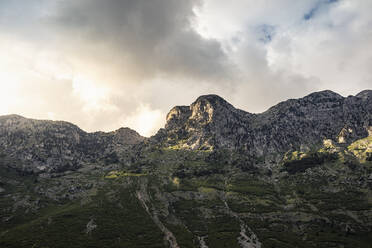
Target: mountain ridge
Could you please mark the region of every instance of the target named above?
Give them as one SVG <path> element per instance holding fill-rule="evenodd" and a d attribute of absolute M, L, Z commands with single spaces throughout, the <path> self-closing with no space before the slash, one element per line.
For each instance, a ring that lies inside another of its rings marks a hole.
<path fill-rule="evenodd" d="M 258 156 L 276 154 L 281 154 L 289 150 L 308 150 L 315 145 L 321 144 L 324 139 L 331 139 L 335 141 L 351 142 L 368 136 L 369 129 L 372 124 L 372 90 L 365 90 L 354 96 L 344 97 L 332 91 L 327 90 L 312 93 L 302 98 L 285 100 L 259 114 L 253 114 L 236 108 L 221 97 L 213 94 L 200 96 L 189 106 L 174 106 L 167 115 L 165 127 L 161 129 L 153 136 L 149 138 L 142 137 L 135 131 L 128 128 L 123 128 L 110 132 L 85 132 L 76 125 L 68 122 L 30 119 L 17 115 L 0 116 L 0 145 L 4 151 L 25 161 L 33 160 L 28 169 L 33 170 L 38 167 L 40 171 L 57 171 L 61 168 L 77 169 L 77 165 L 112 155 L 114 158 L 122 151 L 144 142 L 156 143 L 166 147 L 176 147 L 181 149 L 204 150 L 222 149 L 243 150 L 252 155 Z M 47 148 L 43 148 L 43 144 L 47 144 Z M 54 136 L 55 140 L 49 138 Z M 19 147 L 15 149 L 17 143 Z"/>
<path fill-rule="evenodd" d="M 280 103 L 261 114 L 251 114 L 236 108 L 216 95 L 201 96 L 189 106 L 175 106 L 167 116 L 167 124 L 154 136 L 146 139 L 127 127 L 108 133 L 101 132 L 87 133 L 71 123 L 27 119 L 16 115 L 0 118 L 0 247 L 19 248 L 112 247 L 157 248 L 261 248 L 265 247 L 306 248 L 324 247 L 369 248 L 372 241 L 372 156 L 371 91 L 365 91 L 356 96 L 342 97 L 335 93 L 326 91 Z"/>
<path fill-rule="evenodd" d="M 311 97 L 315 95 L 324 94 L 336 96 L 340 98 L 347 98 L 333 91 L 329 90 L 323 90 L 321 91 L 313 92 L 308 94 L 303 97 L 297 98 L 290 98 L 286 100 L 281 101 L 262 112 L 256 113 L 252 113 L 242 109 L 236 108 L 230 103 L 228 102 L 222 97 L 216 94 L 210 94 L 202 95 L 196 98 L 196 100 L 192 103 L 195 103 L 203 99 L 213 98 L 223 102 L 239 111 L 252 115 L 260 115 L 265 113 L 269 111 L 273 108 L 277 106 L 293 100 L 303 99 Z M 118 129 L 111 131 L 102 131 L 100 130 L 88 132 L 80 128 L 78 125 L 68 121 L 62 120 L 56 120 L 42 119 L 25 117 L 21 115 L 17 114 L 7 114 L 5 115 L 0 115 L 0 120 L 3 119 L 14 118 L 31 120 L 38 121 L 49 121 L 58 123 L 59 122 L 73 125 L 77 127 L 83 131 L 87 133 L 111 133 L 123 128 L 128 128 L 135 131 L 137 130 L 127 127 L 119 127 Z M 355 95 L 355 97 L 364 98 L 372 98 L 372 90 L 363 90 Z M 183 108 L 189 108 L 189 106 L 183 105 L 176 105 L 168 112 L 166 116 L 166 121 L 173 109 Z M 353 96 L 352 94 L 348 97 Z"/>
<path fill-rule="evenodd" d="M 372 91 L 368 90 L 362 92 L 357 96 L 344 97 L 331 91 L 327 90 L 309 94 L 302 98 L 283 101 L 263 112 L 258 114 L 253 114 L 235 108 L 222 98 L 215 95 L 209 95 L 201 96 L 189 106 L 176 106 L 168 114 L 165 129 L 160 131 L 158 136 L 165 136 L 163 140 L 171 145 L 177 145 L 178 140 L 184 140 L 180 147 L 194 149 L 211 149 L 215 147 L 231 149 L 241 148 L 258 154 L 281 152 L 293 148 L 297 149 L 302 143 L 309 146 L 319 143 L 326 138 L 336 139 L 338 134 L 346 125 L 355 132 L 349 136 L 350 141 L 367 136 L 367 129 L 372 124 L 371 117 L 372 113 L 371 100 Z M 290 135 L 294 135 L 293 139 L 279 143 Z M 301 130 L 306 130 L 301 135 Z M 280 141 L 276 139 L 281 136 Z"/>
<path fill-rule="evenodd" d="M 135 131 L 128 128 L 121 128 L 115 131 L 105 133 L 103 132 L 96 132 L 88 133 L 79 128 L 78 126 L 68 122 L 30 119 L 17 115 L 0 116 L 0 151 L 7 154 L 12 157 L 16 157 L 24 162 L 22 170 L 26 170 L 36 172 L 49 172 L 63 170 L 77 169 L 84 163 L 95 160 L 108 155 L 117 150 L 124 150 L 133 145 L 143 141 L 145 138 L 141 136 Z"/>

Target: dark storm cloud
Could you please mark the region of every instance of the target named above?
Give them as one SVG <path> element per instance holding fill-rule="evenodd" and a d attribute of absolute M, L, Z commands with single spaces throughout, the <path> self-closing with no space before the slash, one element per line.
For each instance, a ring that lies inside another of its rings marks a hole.
<path fill-rule="evenodd" d="M 92 60 L 101 60 L 123 69 L 127 73 L 136 80 L 140 80 L 160 74 L 188 77 L 205 80 L 224 78 L 228 77 L 230 64 L 226 55 L 217 41 L 204 39 L 192 29 L 193 8 L 200 3 L 196 0 L 184 0 L 180 1 L 172 0 L 84 0 L 51 2 L 40 0 L 36 1 L 2 1 L 0 13 L 4 21 L 0 21 L 3 27 L 14 33 L 18 32 L 22 35 L 28 35 L 28 39 L 42 40 L 47 47 L 51 41 L 58 44 L 58 49 L 66 49 L 71 53 L 78 51 L 86 56 L 90 56 Z"/>
<path fill-rule="evenodd" d="M 42 0 L 2 0 L 0 4 L 0 43 L 4 49 L 9 51 L 7 57 L 14 57 L 17 61 L 13 63 L 7 62 L 10 67 L 17 67 L 19 63 L 24 67 L 20 87 L 29 88 L 35 85 L 44 89 L 30 92 L 28 98 L 34 97 L 48 103 L 44 106 L 38 105 L 35 111 L 26 110 L 21 106 L 11 106 L 11 112 L 42 112 L 36 116 L 42 116 L 50 112 L 55 113 L 58 118 L 72 121 L 89 130 L 105 129 L 127 125 L 124 120 L 130 117 L 136 118 L 137 112 L 141 110 L 142 106 L 161 107 L 165 113 L 174 103 L 167 102 L 167 95 L 180 93 L 167 90 L 172 85 L 177 89 L 188 89 L 190 85 L 199 86 L 202 81 L 223 87 L 232 78 L 232 67 L 226 54 L 217 40 L 204 38 L 193 29 L 194 13 L 193 8 L 201 4 L 201 0 L 63 0 L 56 1 Z M 57 100 L 61 92 L 54 86 L 63 84 L 53 77 L 66 77 L 71 84 L 63 94 L 73 97 L 68 102 L 78 107 L 69 112 L 60 110 L 65 104 Z M 163 88 L 152 86 L 153 80 L 159 77 L 167 81 Z M 108 90 L 104 95 L 97 93 L 101 87 Z M 156 102 L 146 102 L 147 96 L 151 99 L 157 99 Z M 35 73 L 48 79 L 39 79 Z M 42 99 L 37 92 L 44 92 Z M 184 81 L 188 85 L 183 87 Z"/>

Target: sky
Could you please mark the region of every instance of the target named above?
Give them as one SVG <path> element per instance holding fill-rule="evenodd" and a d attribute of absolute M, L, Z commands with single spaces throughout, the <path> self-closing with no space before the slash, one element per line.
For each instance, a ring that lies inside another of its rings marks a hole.
<path fill-rule="evenodd" d="M 192 0 L 0 0 L 0 115 L 17 114 L 31 118 L 70 121 L 86 131 L 110 131 L 123 127 L 130 127 L 145 136 L 151 136 L 164 125 L 167 112 L 175 105 L 189 105 L 199 96 L 205 94 L 218 94 L 238 108 L 255 113 L 262 112 L 281 101 L 302 97 L 314 91 L 329 89 L 346 96 L 354 95 L 363 90 L 372 88 L 372 1 L 366 0 Z"/>

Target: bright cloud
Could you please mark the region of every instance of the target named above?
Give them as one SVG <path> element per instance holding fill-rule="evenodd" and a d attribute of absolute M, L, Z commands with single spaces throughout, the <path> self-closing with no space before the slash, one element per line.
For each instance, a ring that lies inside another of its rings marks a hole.
<path fill-rule="evenodd" d="M 158 130 L 160 124 L 163 124 L 163 119 L 162 112 L 159 110 L 153 110 L 147 105 L 140 105 L 136 110 L 135 114 L 126 118 L 122 121 L 124 123 L 144 136 L 150 136 Z"/>

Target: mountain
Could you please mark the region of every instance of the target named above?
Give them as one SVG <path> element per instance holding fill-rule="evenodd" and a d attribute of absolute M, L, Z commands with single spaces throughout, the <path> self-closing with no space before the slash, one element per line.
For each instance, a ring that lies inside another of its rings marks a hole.
<path fill-rule="evenodd" d="M 364 91 L 355 96 L 343 97 L 331 91 L 324 91 L 314 93 L 300 99 L 292 99 L 281 103 L 260 114 L 252 114 L 235 108 L 220 97 L 215 95 L 207 95 L 199 97 L 191 106 L 176 106 L 168 114 L 165 130 L 161 130 L 159 136 L 163 136 L 163 140 L 170 145 L 176 145 L 183 148 L 196 149 L 240 149 L 260 156 L 272 153 L 280 153 L 292 149 L 309 148 L 314 145 L 319 144 L 326 138 L 337 139 L 343 136 L 351 141 L 367 136 L 367 128 L 372 125 L 372 91 Z"/>
<path fill-rule="evenodd" d="M 122 128 L 113 132 L 107 133 L 99 132 L 91 133 L 87 133 L 71 123 L 59 121 L 35 120 L 26 118 L 16 115 L 0 116 L 0 152 L 7 154 L 7 156 L 14 157 L 22 161 L 22 170 L 36 172 L 55 172 L 67 170 L 75 170 L 82 166 L 87 162 L 92 162 L 100 158 L 104 158 L 109 156 L 116 157 L 116 152 L 125 150 L 132 145 L 142 142 L 145 139 L 135 131 L 128 128 Z"/>
<path fill-rule="evenodd" d="M 116 131 L 88 133 L 68 122 L 29 119 L 16 115 L 0 116 L 0 247 L 169 247 L 173 248 L 184 247 L 239 247 L 248 248 L 271 247 L 372 247 L 372 91 L 365 90 L 355 96 L 343 97 L 331 91 L 315 92 L 303 98 L 284 101 L 259 114 L 253 114 L 237 109 L 218 95 L 201 96 L 189 106 L 176 106 L 168 112 L 166 125 L 150 138 L 145 138 L 129 128 L 122 128 Z"/>

